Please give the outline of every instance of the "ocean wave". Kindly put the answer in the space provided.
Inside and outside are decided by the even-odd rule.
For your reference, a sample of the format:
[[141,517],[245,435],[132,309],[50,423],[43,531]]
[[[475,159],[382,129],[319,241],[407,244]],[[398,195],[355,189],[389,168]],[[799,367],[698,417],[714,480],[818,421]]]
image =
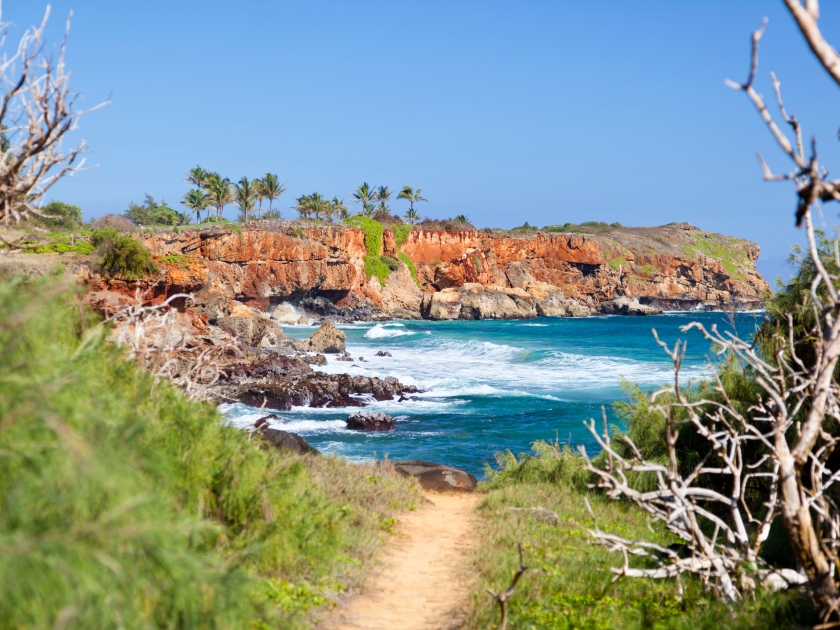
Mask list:
[[525,324],[521,324],[521,326],[526,327],[546,327],[550,326],[548,324],[534,323],[523,323]]
[[377,324],[365,333],[363,337],[370,339],[384,339],[402,336],[414,335],[412,331],[395,330],[392,328],[386,328],[381,324]]

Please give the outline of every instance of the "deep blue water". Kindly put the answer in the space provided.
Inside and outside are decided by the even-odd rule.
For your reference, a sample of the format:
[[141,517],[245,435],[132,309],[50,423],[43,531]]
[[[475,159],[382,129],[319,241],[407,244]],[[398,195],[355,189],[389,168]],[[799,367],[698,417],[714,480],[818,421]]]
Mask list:
[[[682,379],[700,379],[715,359],[709,344],[695,331],[683,333],[678,329],[693,320],[731,330],[731,320],[727,314],[691,312],[648,317],[609,316],[580,319],[541,318],[527,321],[396,321],[383,324],[363,323],[339,326],[346,332],[348,350],[354,358],[363,356],[366,362],[330,362],[322,371],[384,377],[391,375],[426,391],[415,401],[372,402],[369,408],[391,414],[397,421],[394,432],[372,434],[346,430],[344,422],[350,410],[299,408],[277,413],[284,421],[275,427],[302,435],[317,449],[358,461],[386,456],[392,459],[426,459],[464,468],[481,477],[486,463],[494,463],[495,451],[529,452],[535,439],[585,444],[591,453],[595,444],[582,421],[601,417],[601,406],[606,405],[610,423],[618,422],[611,407],[615,400],[628,398],[621,387],[622,379],[652,388],[673,379],[672,365],[651,334],[653,327],[670,346],[678,337],[689,341]],[[236,404],[222,407],[226,416],[239,426],[246,426],[267,412]],[[744,313],[735,318],[740,333],[750,335],[764,314]],[[314,327],[283,327],[289,337],[306,338]],[[374,357],[377,350],[390,351],[392,358]]]

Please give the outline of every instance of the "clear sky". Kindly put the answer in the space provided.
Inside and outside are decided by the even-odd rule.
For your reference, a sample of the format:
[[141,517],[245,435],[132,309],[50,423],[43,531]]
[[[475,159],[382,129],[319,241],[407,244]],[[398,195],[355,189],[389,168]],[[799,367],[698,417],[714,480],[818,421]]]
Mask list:
[[[781,1],[530,1],[300,2],[181,0],[60,0],[52,4],[50,40],[58,43],[68,11],[74,10],[68,60],[83,107],[112,98],[113,104],[82,119],[78,134],[92,145],[88,163],[100,166],[55,187],[55,198],[80,205],[88,218],[121,211],[148,192],[174,206],[188,188],[184,174],[197,164],[235,180],[275,172],[290,185],[278,206],[290,217],[295,197],[315,191],[347,200],[357,184],[422,187],[429,201],[420,212],[437,219],[466,213],[477,226],[513,227],[526,221],[540,225],[597,220],[635,226],[686,220],[705,229],[748,238],[762,245],[759,269],[770,279],[790,273],[784,259],[802,234],[793,227],[795,193],[789,183],[763,183],[755,155],[759,150],[777,171],[789,168],[745,95],[723,86],[724,78],[746,79],[750,33],[765,15],[770,21],[762,45],[758,90],[771,99],[770,69],[780,78],[788,107],[819,140],[823,163],[840,169],[837,108],[838,90],[810,54]],[[15,23],[12,36],[41,19],[45,5],[37,0],[4,0],[3,19]],[[840,46],[840,7],[823,2],[822,31]],[[826,225],[837,223],[837,205],[824,207]]]

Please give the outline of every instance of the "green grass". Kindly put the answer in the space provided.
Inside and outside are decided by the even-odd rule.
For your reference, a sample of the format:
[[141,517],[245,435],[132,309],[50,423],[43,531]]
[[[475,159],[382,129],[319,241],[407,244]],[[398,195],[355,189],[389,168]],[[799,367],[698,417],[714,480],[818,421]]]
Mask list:
[[170,266],[175,266],[185,270],[189,263],[189,258],[177,253],[170,253],[158,258],[157,262],[163,263]]
[[57,281],[12,279],[0,283],[0,628],[297,628],[311,625],[310,609],[322,606],[330,594],[342,590],[377,549],[394,514],[417,501],[414,486],[394,473],[327,457],[297,457],[262,448],[245,433],[226,424],[213,406],[189,401],[181,392],[140,370],[109,342],[97,318],[80,305],[77,295]]
[[622,266],[626,266],[629,270],[629,263],[627,259],[623,257],[618,257],[609,261],[609,266],[616,270],[621,270]]
[[412,229],[412,225],[404,223],[402,224],[398,224],[393,227],[395,239],[396,249],[399,251],[408,238],[409,235]]
[[689,235],[692,240],[691,244],[685,245],[684,249],[687,256],[694,258],[700,255],[707,256],[719,261],[729,274],[739,280],[745,280],[741,268],[750,264],[746,251],[742,246],[746,246],[750,243],[742,239],[730,238],[724,241],[717,240],[711,234],[697,233],[692,233]]
[[[805,627],[815,621],[815,611],[806,595],[795,592],[774,594],[759,592],[755,600],[743,601],[730,609],[705,592],[698,580],[684,579],[685,594],[681,600],[675,582],[623,578],[613,583],[610,567],[622,565],[621,555],[590,544],[592,521],[584,505],[584,497],[588,497],[602,531],[668,544],[675,539],[655,523],[650,529],[646,515],[628,503],[613,501],[585,487],[587,476],[579,457],[553,445],[541,444],[538,457],[500,456],[501,468],[482,485],[486,495],[478,510],[482,518],[479,532],[482,542],[473,558],[479,574],[467,627],[473,629],[494,628],[498,620],[498,607],[484,590],[489,587],[498,592],[506,589],[518,565],[517,544],[522,542],[525,564],[532,568],[520,581],[510,602],[509,627],[519,630],[542,629],[640,629],[645,628],[704,629],[737,628],[744,629]],[[561,518],[558,525],[547,525],[532,518],[507,512],[507,507],[542,507],[555,510]],[[635,559],[630,563],[641,566]]]

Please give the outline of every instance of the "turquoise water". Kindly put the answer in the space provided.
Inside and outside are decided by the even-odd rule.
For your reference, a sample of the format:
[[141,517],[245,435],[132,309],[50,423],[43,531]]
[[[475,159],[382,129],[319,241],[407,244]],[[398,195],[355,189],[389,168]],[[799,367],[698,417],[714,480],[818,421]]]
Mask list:
[[[302,435],[317,449],[358,461],[386,456],[392,459],[426,459],[464,468],[480,476],[497,451],[529,452],[534,440],[559,440],[575,446],[583,443],[592,453],[594,443],[582,421],[601,417],[601,405],[606,405],[610,422],[617,422],[611,407],[614,401],[627,398],[621,387],[622,378],[651,388],[673,379],[672,365],[651,334],[652,327],[671,345],[678,337],[689,341],[682,378],[698,379],[709,372],[710,346],[696,331],[683,334],[678,328],[694,320],[732,330],[728,314],[692,312],[639,318],[614,316],[579,319],[542,318],[525,321],[395,321],[382,324],[360,323],[339,326],[347,333],[347,347],[353,358],[364,356],[365,362],[329,362],[323,372],[391,376],[425,390],[416,400],[372,402],[368,409],[385,412],[397,419],[394,432],[373,434],[346,430],[347,409],[298,408],[276,413],[284,420],[275,427]],[[267,412],[236,404],[222,407],[226,416],[237,426],[246,426]],[[735,318],[740,333],[750,335],[764,314],[744,313]],[[283,327],[289,337],[307,338],[315,327]],[[392,358],[373,356],[378,349],[392,353]]]

